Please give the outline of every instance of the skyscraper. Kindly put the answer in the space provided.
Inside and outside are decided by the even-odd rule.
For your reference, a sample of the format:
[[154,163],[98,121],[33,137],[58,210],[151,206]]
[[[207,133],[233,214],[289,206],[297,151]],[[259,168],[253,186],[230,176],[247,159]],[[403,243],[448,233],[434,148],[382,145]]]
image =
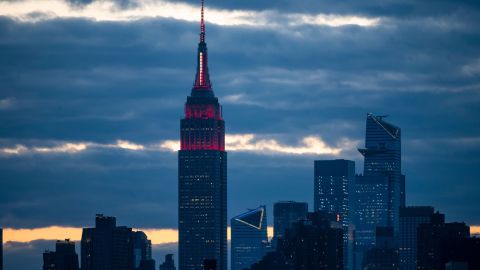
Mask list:
[[417,230],[420,225],[426,223],[430,223],[432,215],[435,213],[433,207],[425,206],[415,206],[413,207],[404,207],[400,208],[400,228],[399,239],[400,269],[403,270],[417,270]]
[[352,258],[352,247],[350,239],[352,239],[350,231],[352,221],[351,217],[353,213],[353,195],[355,176],[355,165],[354,161],[340,159],[335,160],[316,160],[314,163],[314,211],[324,211],[335,215],[337,220],[342,224],[344,234],[343,235],[344,242],[343,244],[344,252],[343,256],[344,260],[344,268],[351,269],[353,261]]
[[141,231],[135,231],[137,232],[132,232],[133,236],[133,254],[134,268],[136,269],[147,270],[152,268],[154,270],[155,266],[155,262],[152,258],[152,252],[151,241],[147,237],[145,233]]
[[443,214],[436,213],[432,215],[430,223],[420,224],[417,231],[417,270],[444,270],[449,262],[466,262],[469,269],[480,269],[480,239],[470,237],[470,228],[464,223],[445,223],[445,218]]
[[307,218],[308,210],[308,204],[305,202],[285,201],[282,201],[274,203],[274,238],[278,238],[283,236],[286,229],[290,228],[293,223],[299,220]]
[[56,248],[55,252],[47,251],[43,253],[43,270],[78,270],[79,268],[78,256],[75,251],[75,243],[67,239],[64,241],[56,241]]
[[364,252],[374,247],[376,242],[376,226],[386,227],[388,223],[388,211],[387,207],[388,203],[388,177],[384,176],[370,176],[356,175],[355,186],[355,214],[354,221],[355,227],[354,262],[355,269],[362,269],[362,261]]
[[[131,228],[123,226],[116,226],[116,218],[102,215],[96,215],[95,228],[84,228],[82,233],[81,248],[81,264],[82,270],[121,270],[144,269],[151,269],[151,265],[155,263],[151,258],[151,253],[150,242],[143,232],[133,232]],[[137,259],[140,263],[137,267],[136,262],[137,255],[141,257]]]
[[307,218],[295,222],[287,229],[282,237],[278,239],[278,243],[274,252],[270,252],[259,261],[251,266],[250,270],[294,270],[303,269],[308,270],[313,269],[318,270],[343,269],[343,230],[340,223],[336,222],[336,215],[318,211],[313,213],[309,213]]
[[364,156],[364,170],[363,175],[356,177],[355,192],[356,197],[355,200],[356,211],[355,224],[355,265],[358,270],[362,265],[362,261],[363,253],[375,245],[375,235],[376,227],[393,227],[395,237],[398,237],[399,225],[399,209],[403,202],[405,195],[404,190],[405,184],[402,178],[401,171],[401,129],[384,120],[385,116],[376,116],[370,113],[367,114],[366,129],[365,148],[358,149],[360,153]]
[[213,92],[209,76],[207,46],[205,40],[204,5],[202,0],[200,31],[200,40],[197,53],[197,70],[193,87],[185,105],[185,114],[181,122],[181,149],[178,156],[179,192],[179,270],[202,270],[204,259],[215,259],[219,270],[227,270],[227,156],[224,145],[225,129],[221,106]]
[[370,113],[367,115],[366,128],[365,148],[358,150],[364,157],[364,176],[369,177],[388,177],[388,190],[387,213],[388,217],[387,222],[387,226],[393,227],[395,235],[398,235],[399,217],[399,208],[401,204],[401,140],[401,129],[384,120],[385,116],[376,116]]
[[255,209],[250,210],[231,219],[231,270],[242,270],[249,267],[254,263],[260,260],[264,256],[268,242],[267,227],[266,208],[265,206],[261,206]]

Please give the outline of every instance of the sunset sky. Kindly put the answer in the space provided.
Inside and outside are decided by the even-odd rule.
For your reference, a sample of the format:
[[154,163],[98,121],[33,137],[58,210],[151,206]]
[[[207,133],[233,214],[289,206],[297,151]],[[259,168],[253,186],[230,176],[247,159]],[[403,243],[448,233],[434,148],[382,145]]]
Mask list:
[[[402,169],[407,178],[407,205],[430,205],[446,215],[447,221],[463,221],[472,226],[472,233],[480,231],[480,178],[480,5],[478,1],[350,0],[261,0],[257,1],[207,0],[205,14],[210,73],[214,91],[223,107],[228,155],[228,218],[248,209],[266,204],[269,224],[273,222],[273,202],[283,200],[313,201],[313,160],[343,158],[356,161],[357,174],[363,171],[362,157],[356,149],[364,144],[366,114],[390,115],[386,120],[402,128]],[[155,244],[154,256],[158,263],[165,252],[175,252],[177,217],[177,155],[180,119],[194,80],[200,1],[132,0],[41,0],[0,0],[0,226],[4,228],[6,270],[29,270],[41,267],[41,254],[45,248],[53,249],[56,238],[79,240],[80,228],[93,226],[96,213],[117,216],[118,224],[145,229]]]

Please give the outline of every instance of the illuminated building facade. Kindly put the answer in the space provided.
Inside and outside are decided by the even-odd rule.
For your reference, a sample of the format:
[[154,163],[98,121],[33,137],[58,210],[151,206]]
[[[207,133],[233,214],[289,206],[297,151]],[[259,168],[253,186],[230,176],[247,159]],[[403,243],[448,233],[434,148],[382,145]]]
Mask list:
[[266,206],[261,206],[255,209],[250,210],[231,219],[231,270],[242,270],[249,267],[258,261],[264,256],[268,244]]
[[352,214],[354,213],[352,200],[355,177],[355,165],[354,161],[339,159],[334,160],[316,160],[314,163],[314,211],[323,211],[335,215],[337,221],[342,224],[344,235],[344,241],[343,245],[344,249],[344,267],[351,270],[353,261],[352,252],[353,233],[351,232]]
[[399,219],[399,209],[401,205],[401,180],[402,176],[401,171],[401,129],[384,120],[385,116],[376,116],[370,113],[367,115],[366,128],[366,133],[365,148],[358,150],[364,157],[364,176],[369,177],[388,177],[388,188],[387,215],[388,213],[387,226],[393,227],[395,235],[398,235]]
[[207,46],[205,41],[204,6],[202,0],[200,35],[197,54],[197,68],[194,85],[185,105],[184,117],[181,121],[181,148],[178,154],[179,198],[179,218],[178,222],[179,234],[179,270],[197,270],[204,269],[204,260],[215,260],[218,269],[227,270],[227,154],[224,147],[225,129],[225,124],[222,118],[222,108],[213,92],[209,76]]

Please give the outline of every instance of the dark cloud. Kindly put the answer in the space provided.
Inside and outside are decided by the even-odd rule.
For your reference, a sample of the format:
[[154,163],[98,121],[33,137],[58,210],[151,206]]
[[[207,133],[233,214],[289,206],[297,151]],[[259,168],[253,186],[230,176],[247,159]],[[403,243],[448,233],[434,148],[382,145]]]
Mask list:
[[[389,120],[403,128],[403,169],[407,176],[407,203],[432,205],[446,213],[448,219],[478,224],[479,186],[480,122],[480,42],[478,9],[473,1],[438,1],[434,4],[415,1],[361,2],[341,1],[208,1],[214,7],[301,12],[314,12],[369,15],[383,17],[377,27],[348,26],[336,28],[303,25],[278,28],[206,25],[211,75],[216,93],[223,104],[228,133],[253,133],[276,138],[282,143],[295,144],[306,135],[318,135],[334,146],[340,139],[363,140],[366,113],[390,114]],[[198,26],[194,23],[164,19],[153,19],[119,23],[56,19],[34,23],[23,23],[0,17],[0,147],[23,144],[28,146],[61,141],[111,143],[119,139],[145,144],[178,138],[183,105],[193,81]],[[176,227],[177,203],[176,154],[165,152],[132,152],[115,149],[95,149],[76,154],[29,154],[17,156],[0,156],[0,225],[6,227],[35,227],[53,225],[90,226],[95,213],[101,212],[116,216],[125,224],[136,227]],[[247,208],[267,203],[270,223],[273,201],[289,199],[312,202],[313,160],[332,156],[276,156],[230,152],[229,157],[229,216],[233,216]],[[357,160],[357,171],[361,172],[361,157],[352,149],[341,156]]]

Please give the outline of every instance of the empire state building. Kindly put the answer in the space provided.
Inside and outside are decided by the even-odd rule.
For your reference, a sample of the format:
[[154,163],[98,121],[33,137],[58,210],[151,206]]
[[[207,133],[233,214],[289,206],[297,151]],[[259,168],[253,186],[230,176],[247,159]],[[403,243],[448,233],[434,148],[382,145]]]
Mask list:
[[181,149],[178,154],[179,218],[178,222],[179,234],[179,270],[201,270],[205,259],[216,261],[217,269],[227,270],[227,154],[224,147],[225,125],[222,115],[222,108],[213,92],[209,76],[207,46],[205,40],[204,5],[202,0],[200,32],[200,38],[197,55],[197,67],[194,85],[185,105],[184,116],[180,123],[181,143]]

